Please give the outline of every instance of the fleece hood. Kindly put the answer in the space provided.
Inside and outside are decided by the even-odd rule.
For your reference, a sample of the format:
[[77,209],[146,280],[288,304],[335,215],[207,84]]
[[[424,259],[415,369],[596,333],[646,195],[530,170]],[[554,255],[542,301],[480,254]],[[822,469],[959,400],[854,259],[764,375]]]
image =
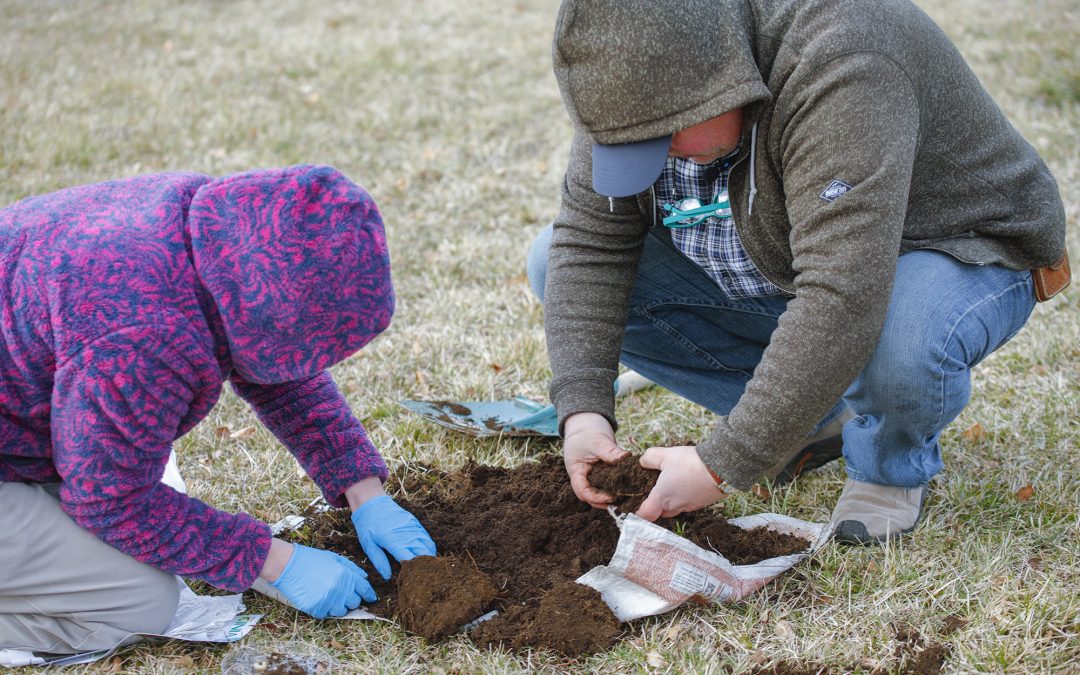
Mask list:
[[369,194],[329,166],[295,166],[282,169],[260,170],[226,176],[201,186],[192,199],[187,223],[196,273],[218,308],[236,373],[250,382],[267,384],[292,381],[309,377],[349,356],[387,328],[395,305],[382,217]]
[[752,51],[753,17],[747,2],[734,0],[564,0],[558,13],[552,51],[555,74],[565,106],[575,126],[585,131],[595,143],[611,144],[635,142],[668,135],[734,109],[770,98]]

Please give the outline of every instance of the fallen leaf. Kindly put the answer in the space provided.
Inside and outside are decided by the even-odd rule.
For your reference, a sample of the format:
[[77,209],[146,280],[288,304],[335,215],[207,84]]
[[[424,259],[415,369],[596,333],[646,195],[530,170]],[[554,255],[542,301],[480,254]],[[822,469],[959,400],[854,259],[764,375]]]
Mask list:
[[230,438],[234,440],[239,440],[248,438],[252,436],[257,432],[254,426],[248,426],[240,429],[230,434]]
[[872,572],[877,570],[878,566],[875,559],[870,559],[866,566],[866,571]]
[[682,631],[681,627],[673,625],[665,629],[663,636],[664,641],[669,642],[676,642],[681,635]]
[[172,663],[179,668],[191,670],[195,668],[195,660],[189,655],[183,655],[172,659]]
[[986,429],[979,423],[977,422],[961,433],[962,437],[969,442],[976,443],[983,441],[988,436]]
[[786,640],[794,640],[796,637],[796,632],[792,623],[786,620],[778,620],[775,625],[775,630],[778,635]]
[[1034,496],[1034,489],[1032,485],[1028,484],[1020,488],[1015,494],[1016,499],[1021,502],[1027,502]]
[[333,649],[338,650],[343,650],[346,648],[345,645],[335,639],[331,638],[329,642],[329,646]]
[[415,370],[415,378],[418,385],[423,386],[425,383],[425,378],[423,374],[420,370]]
[[1043,567],[1043,562],[1041,557],[1036,556],[1027,559],[1026,563],[1032,570],[1037,571],[1042,571]]
[[498,363],[491,363],[490,366],[496,375],[498,375],[506,369]]
[[223,438],[231,433],[231,430],[226,426],[220,426],[215,428],[214,432],[215,436],[219,438]]
[[971,622],[956,614],[953,614],[946,617],[943,621],[943,625],[941,632],[943,636],[948,636],[961,630]]
[[424,349],[419,341],[414,341],[411,348],[413,354],[418,356],[424,353]]
[[653,668],[664,668],[667,664],[666,660],[658,653],[654,651],[646,653],[646,661],[649,666]]
[[759,484],[754,484],[751,489],[752,493],[763,500],[767,501],[771,499],[771,492],[765,487]]
[[109,664],[109,670],[112,672],[116,672],[118,673],[123,671],[123,661],[121,657],[114,657]]

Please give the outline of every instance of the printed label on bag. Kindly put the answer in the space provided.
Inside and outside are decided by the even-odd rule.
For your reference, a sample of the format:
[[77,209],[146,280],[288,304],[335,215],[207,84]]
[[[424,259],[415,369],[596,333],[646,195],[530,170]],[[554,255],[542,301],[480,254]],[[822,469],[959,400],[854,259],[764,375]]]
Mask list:
[[680,561],[676,563],[670,583],[672,589],[692,595],[702,595],[706,597],[714,597],[723,586],[719,580],[700,569]]

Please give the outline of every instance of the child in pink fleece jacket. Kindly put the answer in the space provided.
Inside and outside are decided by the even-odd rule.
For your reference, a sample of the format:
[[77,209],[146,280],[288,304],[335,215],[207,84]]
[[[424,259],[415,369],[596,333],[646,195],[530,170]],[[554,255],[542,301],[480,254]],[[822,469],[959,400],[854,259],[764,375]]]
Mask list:
[[361,570],[339,555],[274,540],[267,525],[247,515],[221,512],[160,482],[173,442],[210,413],[226,379],[296,458],[333,506],[350,506],[363,548],[382,575],[391,573],[383,548],[398,560],[435,553],[435,545],[418,521],[381,491],[387,467],[325,369],[360,349],[388,326],[395,305],[381,215],[369,195],[330,166],[297,166],[214,178],[193,173],[156,174],[78,187],[21,201],[0,211],[0,628],[0,647],[60,653],[112,646],[129,633],[164,631],[175,610],[175,575],[199,579],[231,592],[249,588],[259,576],[274,584],[290,603],[316,617],[342,614],[375,595]]

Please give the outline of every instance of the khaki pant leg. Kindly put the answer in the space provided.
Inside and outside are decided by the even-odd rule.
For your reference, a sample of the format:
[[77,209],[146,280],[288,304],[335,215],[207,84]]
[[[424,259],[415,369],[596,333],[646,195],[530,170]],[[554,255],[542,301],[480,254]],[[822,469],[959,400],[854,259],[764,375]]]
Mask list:
[[115,550],[78,525],[63,512],[55,494],[58,486],[9,482],[0,482],[0,648],[63,654],[110,648],[134,633],[160,633],[167,629],[176,611],[179,593],[176,578]]

